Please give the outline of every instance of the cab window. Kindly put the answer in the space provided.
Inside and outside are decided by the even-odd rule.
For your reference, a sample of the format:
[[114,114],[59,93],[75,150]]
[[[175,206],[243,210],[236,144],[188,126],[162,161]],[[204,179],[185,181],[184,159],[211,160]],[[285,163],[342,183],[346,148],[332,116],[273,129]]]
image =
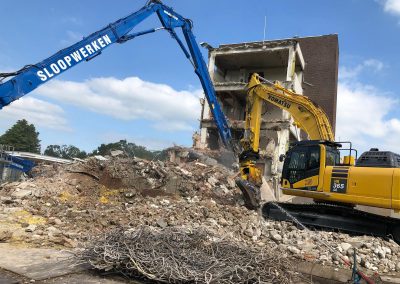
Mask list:
[[320,148],[317,144],[316,146],[294,147],[288,154],[285,160],[285,163],[283,168],[282,177],[287,180],[292,184],[309,177],[313,176],[318,175],[320,166]]
[[320,149],[318,148],[312,148],[310,152],[310,156],[308,169],[312,169],[319,168],[320,164]]
[[326,166],[334,166],[340,164],[340,154],[336,151],[332,150],[327,147],[326,156]]
[[301,151],[303,152],[294,152],[292,153],[289,165],[289,168],[292,169],[302,170],[306,169],[307,153],[306,151]]

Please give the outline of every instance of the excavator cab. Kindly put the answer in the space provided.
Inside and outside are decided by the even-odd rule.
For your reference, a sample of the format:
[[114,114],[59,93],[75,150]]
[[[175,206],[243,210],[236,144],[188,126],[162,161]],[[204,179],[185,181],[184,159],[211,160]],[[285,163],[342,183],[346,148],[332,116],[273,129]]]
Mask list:
[[283,188],[287,188],[309,190],[315,191],[318,187],[320,179],[319,178],[326,166],[334,166],[340,164],[340,154],[338,149],[341,145],[333,142],[309,140],[307,141],[302,141],[294,143],[289,150],[286,155],[284,162],[282,174],[281,185]]
[[[348,142],[336,142],[321,140],[308,140],[293,143],[290,148],[285,157],[282,174],[281,185],[283,189],[291,189],[315,191],[321,189],[326,166],[338,167],[343,166],[345,167],[354,166],[355,157],[350,154],[355,151],[351,146],[347,149],[341,149],[343,143],[350,143]],[[340,152],[349,150],[349,155],[344,156],[341,158]]]
[[[354,151],[354,149],[341,149],[342,145],[341,143],[324,140],[306,140],[293,143],[287,153],[282,157],[284,161],[281,182],[281,186],[285,194],[297,195],[310,197],[318,199],[316,194],[322,190],[325,171],[326,167],[335,167],[350,166],[354,165],[354,156],[345,156],[341,159],[340,150],[347,150]],[[239,158],[241,166],[241,177],[236,182],[242,192],[246,207],[253,210],[258,208],[261,202],[260,189],[262,183],[261,176],[261,172],[255,165],[259,154],[250,150],[242,153]]]

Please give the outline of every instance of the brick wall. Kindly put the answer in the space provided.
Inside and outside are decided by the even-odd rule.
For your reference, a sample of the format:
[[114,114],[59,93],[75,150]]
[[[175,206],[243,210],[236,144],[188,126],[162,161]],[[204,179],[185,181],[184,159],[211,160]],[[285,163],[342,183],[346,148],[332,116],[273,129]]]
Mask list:
[[324,36],[300,38],[295,39],[299,42],[303,55],[306,64],[304,72],[303,88],[304,92],[302,93],[310,98],[324,109],[328,116],[334,130],[335,132],[336,120],[337,90],[338,74],[338,58],[339,54],[338,39],[338,35],[324,35]]

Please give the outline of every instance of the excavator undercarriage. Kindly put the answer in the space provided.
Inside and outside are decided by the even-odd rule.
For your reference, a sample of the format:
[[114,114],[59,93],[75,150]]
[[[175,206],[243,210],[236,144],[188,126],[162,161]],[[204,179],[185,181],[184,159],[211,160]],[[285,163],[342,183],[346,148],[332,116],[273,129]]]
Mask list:
[[374,214],[355,209],[351,207],[342,205],[324,204],[305,204],[283,203],[267,202],[262,207],[262,213],[265,218],[280,221],[285,221],[294,222],[293,217],[302,224],[308,227],[332,231],[339,231],[359,235],[368,235],[386,238],[391,238],[395,241],[400,244],[400,219],[396,219],[384,216]]

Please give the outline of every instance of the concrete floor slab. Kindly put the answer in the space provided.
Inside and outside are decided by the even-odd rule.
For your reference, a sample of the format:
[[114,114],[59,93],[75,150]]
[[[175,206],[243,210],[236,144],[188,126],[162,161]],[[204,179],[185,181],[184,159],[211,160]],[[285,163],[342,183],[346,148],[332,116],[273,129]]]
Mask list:
[[65,251],[61,251],[53,249],[44,249],[20,247],[4,244],[0,244],[0,267],[2,268],[31,279],[38,280],[48,279],[72,273],[76,273],[87,269],[87,266],[77,265],[73,259],[71,253]]
[[308,262],[299,262],[297,265],[297,271],[306,275],[310,275],[310,280],[313,280],[313,277],[323,279],[327,281],[330,280],[337,283],[348,283],[349,280],[351,280],[352,272],[350,269],[339,269],[328,266],[322,266],[324,265]]
[[107,278],[96,275],[94,275],[88,272],[83,272],[85,273],[74,274],[68,275],[47,280],[42,281],[43,284],[79,284],[83,283],[88,284],[137,284],[141,282],[139,282],[131,281],[117,277],[111,278]]
[[19,283],[19,281],[8,276],[9,275],[3,275],[0,271],[0,284],[15,284]]

